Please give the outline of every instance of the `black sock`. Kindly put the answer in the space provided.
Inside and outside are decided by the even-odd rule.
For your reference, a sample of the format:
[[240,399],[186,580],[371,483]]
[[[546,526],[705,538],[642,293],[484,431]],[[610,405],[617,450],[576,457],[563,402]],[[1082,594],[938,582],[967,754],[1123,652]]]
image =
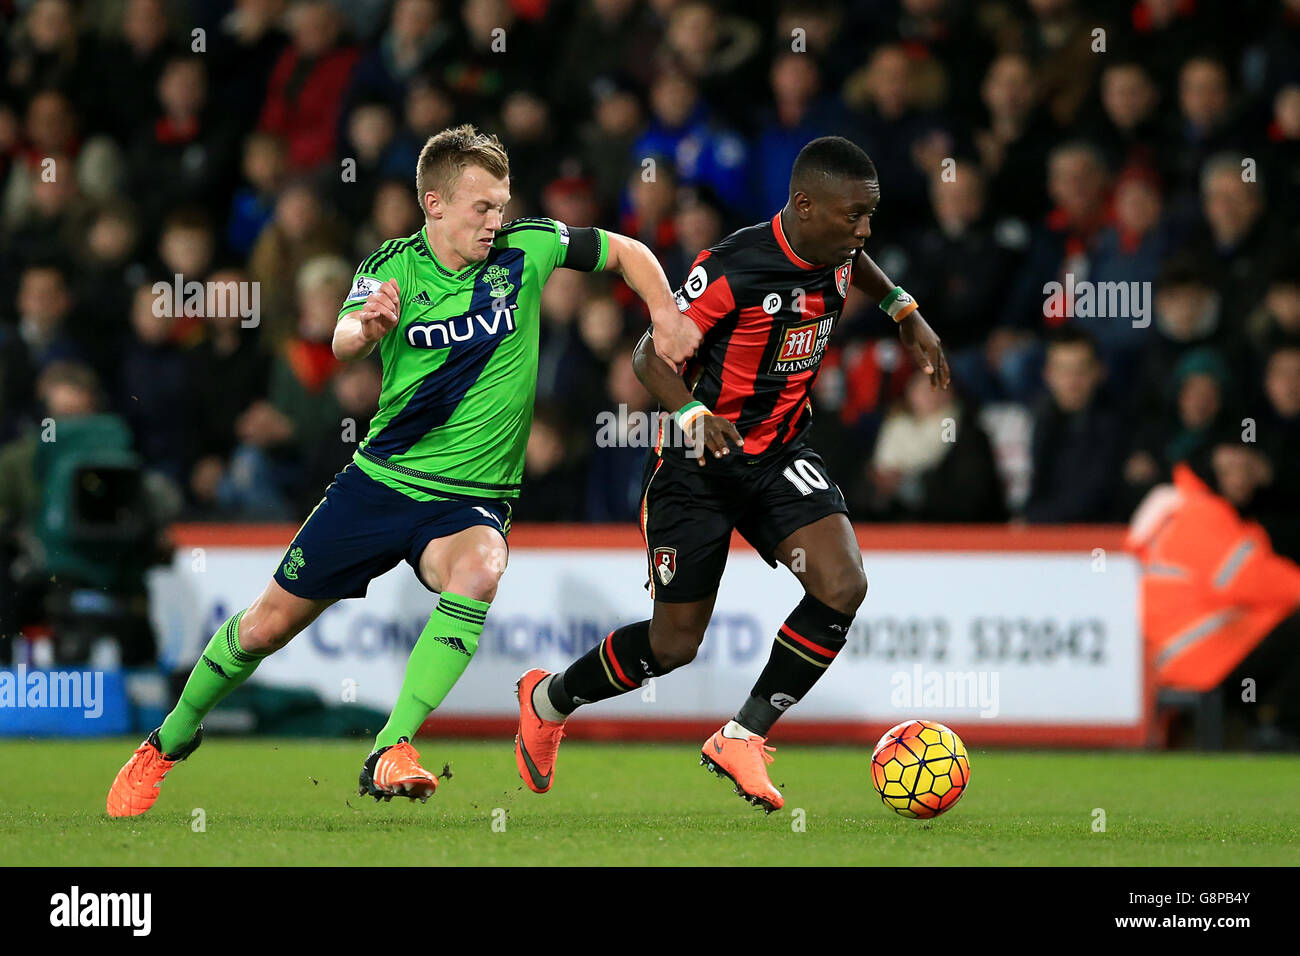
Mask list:
[[784,711],[806,695],[846,643],[848,630],[853,618],[829,607],[810,595],[806,595],[781,627],[775,639],[769,659],[745,703],[735,717],[736,722],[752,732],[766,737],[772,726]]
[[580,705],[614,697],[638,688],[643,680],[666,673],[655,660],[650,645],[649,635],[650,621],[646,620],[619,628],[549,682],[546,693],[550,702],[561,714],[569,715]]

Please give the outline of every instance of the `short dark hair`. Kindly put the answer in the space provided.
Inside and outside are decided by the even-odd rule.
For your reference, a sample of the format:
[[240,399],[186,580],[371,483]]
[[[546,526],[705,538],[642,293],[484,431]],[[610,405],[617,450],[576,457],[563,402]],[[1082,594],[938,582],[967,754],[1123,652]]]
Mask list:
[[878,182],[878,174],[873,162],[863,150],[848,139],[838,136],[827,136],[812,140],[801,149],[793,165],[790,180],[790,196],[799,190],[808,193],[817,186],[828,181],[859,180]]
[[1078,326],[1071,324],[1065,324],[1050,330],[1045,337],[1045,346],[1049,349],[1056,346],[1069,346],[1082,345],[1088,348],[1095,360],[1100,360],[1100,349],[1096,339],[1090,332]]

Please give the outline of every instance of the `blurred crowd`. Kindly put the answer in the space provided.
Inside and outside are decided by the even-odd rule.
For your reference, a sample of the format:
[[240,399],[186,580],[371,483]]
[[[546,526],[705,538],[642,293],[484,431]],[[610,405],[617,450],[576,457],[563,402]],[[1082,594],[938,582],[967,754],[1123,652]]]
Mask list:
[[[886,315],[852,295],[815,387],[813,438],[860,520],[1082,522],[1125,521],[1144,493],[1186,460],[1243,512],[1262,520],[1282,553],[1300,553],[1300,0],[875,0],[759,3],[688,0],[102,0],[0,0],[0,517],[19,521],[36,496],[30,453],[45,419],[107,412],[124,420],[171,519],[301,521],[364,435],[381,387],[377,363],[338,363],[329,348],[335,317],[357,263],[383,241],[421,227],[413,180],[417,152],[431,132],[467,120],[501,136],[511,153],[512,217],[537,214],[632,234],[655,250],[675,286],[700,249],[782,207],[794,155],[812,137],[840,133],[861,144],[879,168],[882,196],[867,251],[918,300],[951,357],[955,387],[935,393],[908,364]],[[517,520],[626,521],[635,517],[645,447],[598,447],[599,414],[653,410],[632,369],[631,350],[647,321],[638,299],[611,277],[558,270],[543,293],[538,404]],[[1117,283],[1132,291],[1118,315],[1081,308],[1080,283]],[[175,317],[158,316],[157,281],[185,294]],[[255,324],[233,293],[257,285]]]

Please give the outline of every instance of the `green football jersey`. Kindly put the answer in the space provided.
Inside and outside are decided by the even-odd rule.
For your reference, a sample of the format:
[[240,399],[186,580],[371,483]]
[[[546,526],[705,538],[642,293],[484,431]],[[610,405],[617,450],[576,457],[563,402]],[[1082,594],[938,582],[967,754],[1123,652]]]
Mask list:
[[499,229],[487,259],[452,273],[435,258],[423,227],[414,236],[388,241],[361,264],[338,317],[356,312],[384,281],[395,279],[400,293],[399,323],[379,341],[383,381],[378,411],[353,457],[357,466],[369,476],[415,499],[430,500],[443,496],[507,499],[518,497],[536,390],[542,286],[555,268],[566,267],[592,271],[604,269],[609,239],[601,229],[570,229],[551,219],[517,219]]

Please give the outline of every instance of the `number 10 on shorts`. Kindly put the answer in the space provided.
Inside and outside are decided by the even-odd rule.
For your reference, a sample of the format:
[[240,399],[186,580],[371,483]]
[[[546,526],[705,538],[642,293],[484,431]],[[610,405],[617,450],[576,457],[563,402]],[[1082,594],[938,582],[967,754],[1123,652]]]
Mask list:
[[827,478],[823,476],[808,459],[797,459],[781,473],[805,496],[812,494],[816,490],[826,490],[830,487]]

